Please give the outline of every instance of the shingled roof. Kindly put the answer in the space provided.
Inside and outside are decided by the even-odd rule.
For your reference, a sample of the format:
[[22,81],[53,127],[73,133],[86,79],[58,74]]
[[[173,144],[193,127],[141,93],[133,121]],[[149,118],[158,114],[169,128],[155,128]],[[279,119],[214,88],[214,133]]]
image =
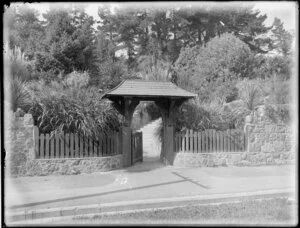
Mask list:
[[129,96],[152,97],[173,97],[192,98],[197,96],[197,94],[192,93],[180,88],[174,84],[170,82],[149,81],[139,80],[124,80],[124,81],[114,88],[106,93],[103,97],[109,98],[107,97],[122,96]]

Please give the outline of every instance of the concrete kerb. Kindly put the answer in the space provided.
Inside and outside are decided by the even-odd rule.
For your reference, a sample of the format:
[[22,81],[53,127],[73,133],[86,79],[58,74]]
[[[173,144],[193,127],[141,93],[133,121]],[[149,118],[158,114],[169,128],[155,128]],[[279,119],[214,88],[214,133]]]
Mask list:
[[27,221],[40,220],[38,219],[57,218],[93,214],[100,214],[104,213],[115,212],[119,213],[130,210],[140,210],[150,208],[157,208],[177,206],[185,205],[190,204],[197,204],[223,202],[241,199],[246,197],[250,198],[265,197],[280,197],[285,196],[288,194],[293,194],[295,190],[290,188],[288,189],[264,190],[260,191],[221,194],[203,195],[197,196],[175,197],[129,201],[118,202],[101,204],[97,204],[81,206],[75,206],[59,208],[44,209],[34,210],[27,210],[20,212],[6,212],[7,217],[6,221],[10,223],[16,222]]

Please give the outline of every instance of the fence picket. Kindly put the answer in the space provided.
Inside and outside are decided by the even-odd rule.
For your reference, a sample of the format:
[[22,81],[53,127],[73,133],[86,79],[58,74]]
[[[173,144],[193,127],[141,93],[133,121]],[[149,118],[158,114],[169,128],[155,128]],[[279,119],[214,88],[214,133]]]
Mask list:
[[224,139],[224,135],[222,131],[220,131],[220,152],[223,152],[224,150],[224,143],[223,145]]
[[69,139],[70,137],[68,133],[64,135],[64,138],[62,138],[61,143],[61,151],[63,151],[63,153],[62,153],[65,158],[68,158],[69,156],[69,151],[70,145],[69,147],[70,143]]
[[94,150],[93,139],[91,138],[89,138],[89,152],[88,157],[92,157],[93,155],[93,148]]
[[75,151],[74,156],[75,157],[79,157],[79,138],[78,134],[74,134]]
[[185,133],[181,132],[180,132],[179,136],[180,134],[179,143],[179,151],[181,152],[185,151],[183,149],[183,144],[184,134]]
[[99,155],[98,153],[98,156],[103,156],[103,136],[104,138],[103,134],[100,139],[99,137],[98,151]]
[[216,143],[217,145],[216,136],[216,130],[212,130],[212,140],[213,146],[212,147],[212,151],[215,152],[217,151],[217,148]]
[[106,144],[106,154],[107,156],[110,152],[110,132],[107,133]]
[[225,132],[227,131],[223,132],[223,138],[224,148],[224,152],[227,152],[228,148],[227,147],[227,141],[228,143],[227,136],[227,132]]
[[65,138],[65,134],[62,134],[64,135],[59,137],[60,145],[60,158],[64,158],[65,157],[64,142]]
[[186,145],[187,138],[188,136],[188,132],[186,131],[184,136],[183,139],[183,151],[186,152],[187,152]]
[[213,130],[210,130],[210,135],[209,133],[210,139],[210,152],[213,152]]
[[39,140],[40,142],[39,133],[39,128],[36,126],[35,125],[33,129],[34,131],[34,148],[35,152],[34,150],[35,158],[36,158],[40,157],[39,150]]
[[230,128],[229,132],[230,131],[229,137],[230,141],[230,152],[234,152],[234,145],[232,137],[232,131]]
[[214,129],[207,129],[207,130],[199,132],[188,130],[185,133],[181,132],[177,132],[174,137],[175,142],[174,143],[174,151],[177,152],[203,153],[216,152],[237,152],[242,151],[246,149],[245,142],[246,144],[246,138],[245,133],[235,129],[230,129],[223,131],[217,131]]
[[219,152],[219,131],[216,131],[215,134],[216,145],[215,143],[216,147],[215,152]]
[[55,138],[55,156],[53,157],[58,158],[60,157],[60,152],[59,154],[60,150],[59,152],[60,145],[59,138],[57,135]]
[[198,131],[197,134],[197,153],[201,153],[201,132]]
[[230,129],[228,129],[227,132],[227,152],[230,152],[231,150],[231,144],[230,133]]
[[40,154],[39,158],[44,158],[45,156],[45,151],[44,150],[45,138],[43,133],[40,137]]
[[206,149],[206,145],[205,147],[206,142],[205,131],[202,131],[201,134],[201,141],[202,143],[201,148],[201,152],[204,153]]
[[117,140],[118,142],[117,137],[117,132],[113,132],[113,137],[112,135],[113,139],[113,154],[117,154],[117,147],[118,149]]
[[103,148],[103,152],[102,155],[105,156],[106,156],[107,152],[107,134],[104,134],[102,144]]
[[55,138],[53,137],[51,137],[50,140],[50,149],[51,153],[49,154],[51,154],[51,158],[54,158],[55,156],[55,149],[54,145],[55,141],[54,143]]
[[70,136],[70,144],[69,149],[70,147],[69,152],[69,157],[71,157],[71,158],[75,157],[75,151],[74,146],[75,138],[73,137],[75,137],[73,133],[71,133]]
[[82,157],[83,157],[84,149],[84,140],[82,134],[80,134],[79,137],[79,156]]
[[193,130],[190,129],[188,134],[189,134],[187,146],[188,146],[188,152],[192,152],[193,148],[192,150],[193,144]]
[[197,133],[198,132],[194,131],[193,138],[193,153],[197,153]]
[[239,142],[238,137],[235,136],[239,136],[238,135],[236,130],[234,130],[234,134],[233,138],[234,144],[234,151],[237,152],[238,150],[238,146]]
[[114,143],[113,145],[114,140],[112,139],[114,139],[113,134],[113,132],[110,132],[110,148],[109,155],[113,155],[114,153]]

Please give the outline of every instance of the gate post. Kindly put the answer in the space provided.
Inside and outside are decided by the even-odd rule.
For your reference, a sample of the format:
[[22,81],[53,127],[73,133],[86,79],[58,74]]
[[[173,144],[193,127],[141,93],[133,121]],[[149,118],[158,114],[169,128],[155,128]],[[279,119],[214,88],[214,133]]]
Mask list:
[[126,126],[123,126],[122,129],[122,153],[123,167],[127,167],[131,166],[131,159],[132,161],[131,154],[131,131],[130,127]]
[[166,127],[167,132],[166,137],[166,148],[165,146],[166,151],[167,165],[173,165],[174,151],[174,127],[169,125],[169,126]]

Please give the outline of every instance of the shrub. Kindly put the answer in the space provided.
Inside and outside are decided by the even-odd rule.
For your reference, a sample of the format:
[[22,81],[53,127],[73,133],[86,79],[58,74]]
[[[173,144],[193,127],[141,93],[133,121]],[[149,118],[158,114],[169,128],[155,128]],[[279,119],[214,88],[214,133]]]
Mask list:
[[67,85],[65,86],[81,89],[79,88],[87,87],[89,83],[90,78],[88,73],[86,72],[88,71],[80,72],[74,71],[64,77],[66,78],[64,80],[64,85]]
[[198,130],[203,130],[217,127],[212,123],[210,113],[208,112],[203,108],[195,104],[195,102],[191,101],[187,101],[182,104],[176,112],[174,116],[175,125],[177,128],[177,130],[181,130],[185,128],[189,129]]
[[10,103],[10,106],[11,110],[15,112],[17,108],[21,108],[23,111],[27,112],[29,109],[32,101],[31,99],[30,92],[28,88],[28,83],[21,80],[21,79],[17,77],[8,81],[8,86],[4,87],[6,88],[5,95],[6,100]]
[[288,125],[291,123],[292,119],[292,117],[289,105],[274,105],[269,104],[265,105],[265,113],[267,117],[271,119],[274,123],[283,123],[287,125]]
[[82,88],[79,90],[76,88],[57,88],[55,89],[49,86],[44,86],[42,90],[38,91],[39,84],[35,89],[38,90],[32,93],[36,95],[33,105],[30,110],[30,112],[33,116],[42,133],[51,133],[51,135],[58,135],[64,132],[69,132],[78,133],[88,137],[97,138],[103,134],[111,130],[118,130],[122,122],[122,118],[114,108],[113,108],[108,100],[102,100],[102,94],[98,93],[98,89],[94,87]]
[[256,80],[251,80],[245,79],[237,83],[236,87],[238,88],[239,94],[239,98],[243,100],[249,110],[254,110],[255,108],[263,103],[263,98],[264,96],[263,89],[262,89],[260,81]]

